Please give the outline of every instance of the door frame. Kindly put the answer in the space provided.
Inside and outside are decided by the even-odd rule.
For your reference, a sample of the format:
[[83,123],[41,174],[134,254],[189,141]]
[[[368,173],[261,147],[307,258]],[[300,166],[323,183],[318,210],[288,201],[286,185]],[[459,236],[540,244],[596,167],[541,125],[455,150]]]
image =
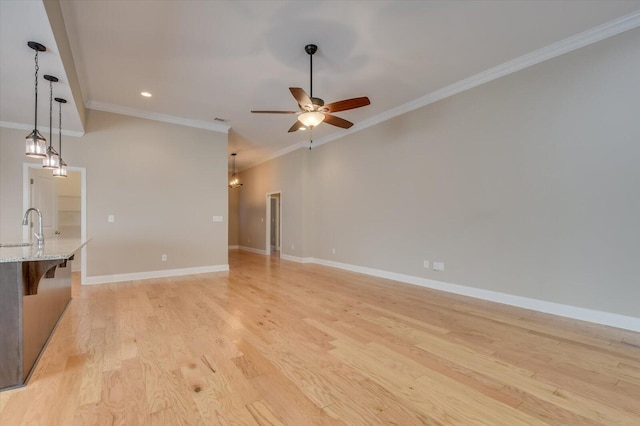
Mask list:
[[[87,241],[87,224],[86,169],[85,167],[78,167],[70,166],[66,169],[71,172],[80,172],[81,184],[81,241]],[[29,169],[41,169],[42,165],[39,163],[23,163],[23,212],[27,210],[30,206],[30,201]],[[85,284],[87,276],[87,255],[86,244],[81,249],[81,284]],[[27,240],[29,237],[29,229],[25,228],[23,231],[23,240]]]
[[270,233],[271,223],[271,204],[270,200],[272,195],[279,195],[280,202],[279,215],[280,223],[279,228],[280,251],[282,255],[283,239],[282,241],[283,216],[282,199],[283,195],[281,190],[266,193],[266,201],[265,240],[265,251],[266,255],[271,255]]

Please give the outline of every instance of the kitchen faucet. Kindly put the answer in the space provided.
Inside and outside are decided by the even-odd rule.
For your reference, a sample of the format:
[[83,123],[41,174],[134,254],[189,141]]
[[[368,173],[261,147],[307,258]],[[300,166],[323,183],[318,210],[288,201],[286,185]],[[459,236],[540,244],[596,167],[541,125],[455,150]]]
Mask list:
[[38,226],[38,233],[33,233],[38,242],[38,248],[42,248],[44,244],[43,226],[42,215],[39,209],[33,208],[29,208],[25,213],[23,217],[22,224],[24,226],[28,225],[28,218],[31,211],[37,212],[39,225]]

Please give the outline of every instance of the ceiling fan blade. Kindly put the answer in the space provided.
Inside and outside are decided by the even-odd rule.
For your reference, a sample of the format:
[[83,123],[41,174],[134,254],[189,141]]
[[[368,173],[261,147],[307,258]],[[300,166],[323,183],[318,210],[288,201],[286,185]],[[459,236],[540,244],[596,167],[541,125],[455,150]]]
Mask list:
[[291,127],[288,131],[289,132],[294,132],[303,128],[304,128],[304,124],[297,120],[296,121]]
[[290,91],[302,109],[306,109],[309,108],[313,109],[313,104],[310,98],[302,88],[290,87]]
[[352,122],[351,122],[336,116],[326,113],[325,114],[324,122],[335,126],[347,129],[354,125],[353,124]]
[[251,113],[260,113],[279,114],[297,114],[301,111],[281,111],[261,110],[252,110]]
[[324,108],[328,108],[328,112],[336,112],[348,110],[357,108],[369,105],[370,101],[368,97],[360,97],[334,102],[324,106]]

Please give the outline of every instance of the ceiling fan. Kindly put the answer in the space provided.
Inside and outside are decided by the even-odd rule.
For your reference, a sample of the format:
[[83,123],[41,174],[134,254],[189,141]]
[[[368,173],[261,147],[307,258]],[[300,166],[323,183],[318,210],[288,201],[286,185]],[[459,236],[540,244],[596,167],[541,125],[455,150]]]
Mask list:
[[323,122],[342,128],[348,129],[354,124],[351,122],[336,116],[333,113],[362,107],[370,104],[369,97],[363,97],[353,98],[335,102],[325,105],[321,98],[313,97],[313,55],[318,49],[316,45],[312,44],[307,44],[304,49],[310,58],[310,96],[302,88],[290,87],[289,90],[298,103],[300,111],[274,111],[254,110],[250,112],[255,113],[286,114],[294,114],[298,115],[297,120],[287,132],[293,132],[309,128],[313,128]]

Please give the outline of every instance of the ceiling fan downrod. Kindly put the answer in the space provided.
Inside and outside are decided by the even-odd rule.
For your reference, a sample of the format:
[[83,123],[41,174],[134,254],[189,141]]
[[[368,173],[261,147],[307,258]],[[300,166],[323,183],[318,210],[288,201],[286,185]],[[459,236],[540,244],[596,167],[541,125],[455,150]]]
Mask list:
[[314,54],[317,50],[317,45],[313,44],[309,44],[305,46],[305,48],[306,53],[310,56],[310,93],[309,97],[313,99],[313,63],[312,59]]

